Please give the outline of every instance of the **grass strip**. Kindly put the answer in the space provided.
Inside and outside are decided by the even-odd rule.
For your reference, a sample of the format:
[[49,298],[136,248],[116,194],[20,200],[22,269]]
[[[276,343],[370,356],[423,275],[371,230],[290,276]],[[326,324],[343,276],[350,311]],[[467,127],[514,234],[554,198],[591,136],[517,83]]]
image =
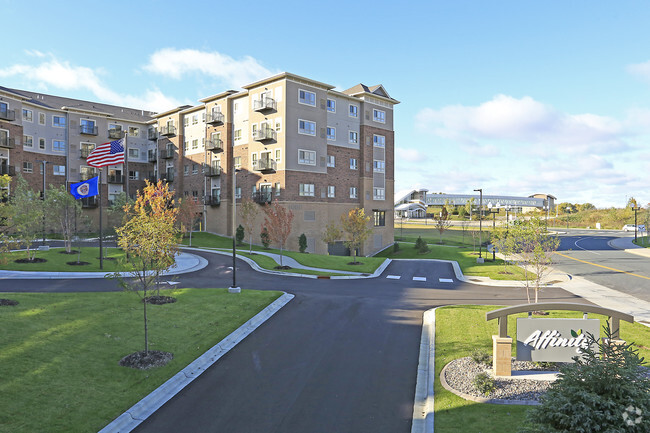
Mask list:
[[50,432],[97,431],[175,374],[280,296],[280,292],[246,290],[236,295],[228,294],[226,289],[174,289],[163,292],[179,299],[175,304],[148,305],[150,349],[172,352],[175,358],[165,367],[141,371],[118,366],[121,357],[144,349],[142,303],[136,295],[124,292],[35,294],[1,293],[1,297],[18,301],[20,305],[0,308],[3,332],[0,342],[0,371],[4,372],[0,386],[0,431],[13,433],[46,431]]
[[[47,251],[37,251],[35,257],[47,261],[40,263],[16,263],[15,260],[26,258],[27,255],[25,251],[14,251],[3,255],[5,259],[4,263],[0,263],[0,269],[4,270],[21,271],[64,272],[111,272],[124,269],[118,269],[118,261],[125,256],[123,252],[120,248],[103,248],[104,255],[103,266],[100,270],[99,247],[80,247],[81,252],[80,261],[89,263],[86,265],[71,265],[66,263],[71,262],[77,262],[78,254],[64,254],[65,248],[51,248]],[[75,247],[76,250],[80,249]]]
[[[436,312],[435,368],[436,372],[434,387],[435,403],[435,433],[477,432],[488,433],[515,433],[523,423],[527,406],[483,404],[465,400],[444,389],[440,383],[439,377],[443,367],[452,360],[468,356],[477,348],[492,354],[492,335],[499,334],[496,321],[485,321],[485,313],[502,307],[494,306],[464,306],[440,307]],[[650,360],[650,328],[637,323],[633,324],[621,322],[621,337],[629,342],[635,342],[642,356]],[[582,312],[552,311],[545,318],[582,318]],[[516,317],[526,317],[526,314],[509,316],[508,327],[514,337],[516,327]],[[605,323],[606,317],[590,313],[589,318],[601,318],[601,325]],[[516,341],[513,341],[513,357],[516,353]]]

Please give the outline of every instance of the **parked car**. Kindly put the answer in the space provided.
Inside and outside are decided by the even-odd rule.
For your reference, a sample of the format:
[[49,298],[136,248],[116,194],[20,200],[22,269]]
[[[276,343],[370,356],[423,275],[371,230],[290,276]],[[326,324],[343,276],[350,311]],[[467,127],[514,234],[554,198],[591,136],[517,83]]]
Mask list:
[[[633,224],[626,224],[622,227],[622,231],[627,231],[625,232],[631,231],[635,231],[635,225]],[[637,225],[637,231],[641,232],[645,231],[645,225]]]

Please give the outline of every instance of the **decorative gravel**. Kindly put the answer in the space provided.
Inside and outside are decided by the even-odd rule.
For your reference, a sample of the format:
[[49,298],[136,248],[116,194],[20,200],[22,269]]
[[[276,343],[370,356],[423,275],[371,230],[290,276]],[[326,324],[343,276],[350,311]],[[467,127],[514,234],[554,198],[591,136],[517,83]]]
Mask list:
[[[540,396],[547,391],[552,381],[519,379],[511,379],[500,377],[495,377],[495,389],[487,396],[479,392],[472,383],[477,374],[486,372],[492,376],[491,365],[477,364],[470,356],[450,361],[445,370],[445,379],[450,387],[457,391],[474,397],[501,400],[515,400],[538,401]],[[512,360],[512,371],[543,371],[543,369],[533,362]]]

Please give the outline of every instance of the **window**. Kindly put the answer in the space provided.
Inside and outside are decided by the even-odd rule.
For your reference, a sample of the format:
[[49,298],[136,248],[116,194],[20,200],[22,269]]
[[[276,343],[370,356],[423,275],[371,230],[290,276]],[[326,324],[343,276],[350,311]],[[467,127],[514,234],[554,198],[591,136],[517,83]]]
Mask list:
[[374,160],[374,164],[373,169],[374,172],[381,172],[381,173],[385,172],[385,161],[379,160]]
[[352,117],[357,118],[358,116],[358,107],[355,105],[350,104],[349,107],[349,117]]
[[373,110],[373,120],[380,123],[385,123],[385,111],[374,109]]
[[198,115],[193,115],[192,118],[192,125],[194,125],[198,124]]
[[239,103],[235,102],[233,108],[233,112],[235,115],[238,111],[238,104]]
[[23,121],[32,122],[33,122],[33,110],[23,109],[22,112]]
[[241,129],[239,129],[234,131],[234,141],[238,141],[241,140]]
[[189,164],[185,164],[184,167],[184,174],[185,176],[189,175]]
[[280,163],[281,161],[281,149],[276,149],[275,152],[275,159],[276,163]]
[[202,114],[201,118],[202,122],[205,122],[206,118],[206,113],[204,112],[202,112]]
[[236,187],[235,190],[235,198],[240,199],[241,197],[241,187]]
[[23,167],[22,171],[25,173],[33,173],[33,163],[31,162],[24,161],[23,163]]
[[85,134],[95,134],[95,122],[94,120],[86,119],[80,119],[80,133]]
[[314,165],[315,165],[316,157],[316,152],[314,151],[303,150],[299,150],[299,164]]
[[46,143],[44,138],[39,138],[39,149],[43,149],[44,150],[46,146],[45,143],[46,145]]
[[331,155],[327,155],[327,167],[335,167],[335,156]]
[[314,195],[315,187],[314,189],[314,184],[300,184],[299,195],[302,196],[309,196],[313,197]]
[[184,117],[184,125],[185,127],[189,126],[189,117]]
[[257,153],[252,153],[251,158],[252,164],[254,168],[257,164]]
[[61,116],[53,116],[53,126],[55,127],[59,127],[64,128],[66,125],[66,121],[65,117]]
[[333,141],[337,140],[336,139],[336,129],[328,126],[327,129],[327,139]]
[[302,134],[310,135],[315,136],[316,127],[316,123],[314,122],[299,119],[299,133]]
[[53,140],[53,151],[60,152],[65,152],[65,142],[60,140]]
[[53,165],[53,175],[60,176],[65,176],[65,165]]
[[139,173],[138,171],[134,171],[130,170],[129,173],[129,180],[139,180]]
[[381,147],[385,147],[385,136],[381,135],[373,135],[373,142],[374,146]]
[[281,186],[280,182],[276,182],[278,183],[275,183],[275,195],[278,196],[280,195],[281,191]]
[[40,113],[39,111],[39,124],[41,125],[45,125],[46,123],[46,117],[45,113]]
[[33,137],[29,135],[23,135],[23,146],[26,147],[33,147]]
[[349,131],[349,143],[352,144],[357,144],[358,142],[358,133],[354,131]]
[[238,156],[234,157],[234,165],[235,169],[241,169],[241,156]]
[[332,185],[328,186],[327,195],[328,198],[334,198],[335,196],[335,186],[330,186]]
[[189,149],[189,141],[185,140],[187,141],[184,141],[183,148],[184,148],[184,152],[187,152]]
[[312,92],[304,90],[299,90],[299,103],[314,106],[316,105],[316,96],[314,92]]
[[355,170],[359,169],[358,168],[358,163],[357,159],[353,158],[350,158],[350,169]]
[[358,191],[357,187],[350,187],[350,198],[357,198],[358,196]]
[[192,174],[198,174],[198,165],[197,163],[193,163],[192,166]]
[[139,158],[139,149],[129,148],[128,151],[129,160],[130,159],[132,158],[135,159]]
[[140,132],[140,131],[138,127],[131,127],[131,125],[128,129],[128,135],[134,137],[138,137]]
[[275,122],[275,128],[276,132],[280,132],[281,130],[281,119],[276,119]]
[[193,139],[192,142],[192,148],[193,150],[198,149],[198,139]]
[[327,99],[327,111],[330,112],[336,112],[336,102],[335,100]]
[[377,227],[381,226],[385,226],[385,211],[378,211],[374,210],[373,212],[374,220],[374,226]]
[[374,188],[374,191],[373,196],[374,200],[384,200],[385,198],[385,189],[383,188]]

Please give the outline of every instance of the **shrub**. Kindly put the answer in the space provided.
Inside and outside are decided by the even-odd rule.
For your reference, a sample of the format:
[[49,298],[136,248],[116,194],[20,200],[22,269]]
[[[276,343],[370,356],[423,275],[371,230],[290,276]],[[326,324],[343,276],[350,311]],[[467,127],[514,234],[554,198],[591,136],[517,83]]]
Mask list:
[[476,363],[481,364],[490,365],[492,362],[492,355],[480,349],[476,349],[472,352],[471,357]]
[[264,226],[261,231],[260,235],[262,244],[265,249],[268,249],[271,243],[270,236],[266,227]]
[[396,253],[398,252],[400,248],[399,243],[395,242],[393,246],[393,252]]
[[236,237],[235,235],[236,240],[237,245],[241,245],[243,240],[245,236],[245,232],[244,228],[241,224],[237,227],[236,232]]
[[[582,349],[581,357],[574,357],[575,363],[560,365],[560,374],[547,393],[540,398],[541,405],[530,409],[527,413],[525,425],[520,433],[567,432],[583,433],[599,431],[608,432],[650,432],[650,379],[640,367],[644,363],[644,359],[639,357],[638,350],[632,348],[631,344],[620,345],[612,344],[609,326],[605,325],[604,333],[607,339],[599,340],[588,334],[587,339],[588,348]],[[595,351],[594,344],[598,347]]]
[[493,378],[487,373],[480,373],[475,376],[472,383],[477,390],[484,395],[487,396],[494,391],[495,387],[496,387],[494,378]]
[[415,249],[421,254],[423,254],[429,251],[429,249],[426,241],[421,238],[421,236],[419,236],[415,244]]
[[422,236],[418,236],[418,237],[415,243],[414,248],[419,251],[423,242],[424,242],[421,237]]
[[298,239],[299,245],[299,251],[302,253],[304,253],[307,247],[307,239],[305,234],[304,233],[299,236],[299,241]]

